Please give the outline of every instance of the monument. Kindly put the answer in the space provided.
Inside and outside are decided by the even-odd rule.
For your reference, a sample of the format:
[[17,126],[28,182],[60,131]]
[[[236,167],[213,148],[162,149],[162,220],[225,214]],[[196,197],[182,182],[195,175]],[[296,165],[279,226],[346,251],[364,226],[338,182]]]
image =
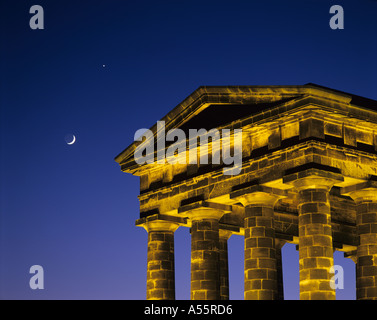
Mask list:
[[[198,161],[173,163],[158,161],[139,165],[133,154],[144,141],[135,141],[115,158],[123,171],[140,177],[140,217],[135,224],[145,228],[148,234],[147,299],[175,299],[174,253],[174,232],[180,227],[189,227],[191,232],[191,299],[210,300],[229,299],[228,261],[227,242],[232,235],[243,235],[245,256],[244,267],[245,284],[244,299],[267,300],[283,299],[281,247],[286,243],[296,244],[299,251],[300,300],[335,300],[330,270],[333,265],[333,251],[338,250],[356,263],[356,299],[377,299],[377,101],[312,84],[296,86],[201,86],[164,117],[165,130],[180,129],[189,137],[190,129],[204,129],[204,136],[212,129],[229,129],[233,138],[215,146],[213,136],[205,145],[201,140],[198,146]],[[233,173],[224,174],[229,168],[229,164],[212,162],[216,152],[222,152],[226,145],[232,152],[241,147],[242,165]],[[150,129],[154,138],[158,136],[157,124]],[[234,132],[242,129],[241,139],[234,138]],[[208,159],[207,164],[199,161],[205,152]],[[154,148],[152,160],[158,158],[158,148]],[[188,151],[190,142],[188,137],[185,146]]]

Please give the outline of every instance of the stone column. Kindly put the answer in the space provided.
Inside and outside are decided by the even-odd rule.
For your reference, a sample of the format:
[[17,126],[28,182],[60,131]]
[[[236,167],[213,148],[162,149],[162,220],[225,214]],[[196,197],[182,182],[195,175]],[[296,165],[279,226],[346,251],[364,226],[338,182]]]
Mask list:
[[359,244],[357,248],[356,281],[356,295],[358,300],[377,300],[377,181],[372,181],[360,186],[364,188],[349,193],[356,203],[356,224],[357,234],[359,238]]
[[143,226],[148,232],[147,274],[147,300],[175,300],[175,281],[174,258],[174,232],[180,226],[176,223],[160,220],[154,220],[145,223]]
[[245,300],[273,300],[277,298],[277,270],[275,244],[274,218],[274,212],[273,207],[278,198],[265,193],[261,194],[250,195],[245,203],[245,291],[244,296]]
[[220,299],[223,300],[229,300],[229,280],[228,257],[228,240],[232,234],[230,231],[222,230],[220,230],[219,237],[219,263],[220,271],[219,269],[220,275]]
[[220,276],[219,253],[220,249],[219,236],[219,220],[224,213],[220,210],[204,208],[195,210],[190,213],[189,216],[192,222],[191,233],[191,300],[220,300]]
[[245,281],[244,296],[245,300],[276,300],[278,296],[277,273],[277,268],[275,244],[274,215],[274,206],[281,196],[271,193],[272,189],[257,185],[243,190],[237,191],[231,194],[231,198],[237,199],[244,205],[245,209],[244,226],[245,230]]
[[297,173],[284,178],[285,182],[289,181],[295,187],[298,192],[298,205],[299,217],[298,221],[299,233],[299,256],[300,278],[300,300],[335,300],[335,289],[332,289],[331,282],[332,275],[329,271],[333,263],[333,249],[331,219],[329,196],[329,192],[333,185],[338,181],[342,181],[343,178],[338,174],[315,169]]

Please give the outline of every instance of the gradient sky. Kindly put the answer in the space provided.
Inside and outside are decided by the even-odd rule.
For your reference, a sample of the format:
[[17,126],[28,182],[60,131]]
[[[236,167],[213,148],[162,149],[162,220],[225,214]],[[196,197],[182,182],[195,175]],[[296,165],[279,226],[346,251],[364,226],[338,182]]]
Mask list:
[[[345,1],[310,0],[264,1],[192,1],[37,0],[29,1],[3,0],[0,6],[0,41],[1,175],[0,299],[145,299],[147,236],[146,230],[133,226],[139,215],[139,178],[121,172],[113,158],[132,143],[135,131],[145,127],[149,128],[201,85],[300,85],[310,82],[377,100],[377,0]],[[187,228],[179,228],[176,233],[176,299],[188,299],[190,288],[190,236]],[[229,241],[230,299],[243,299],[243,237],[232,236]],[[293,244],[283,247],[285,299],[298,299],[298,254]],[[355,299],[355,265],[336,251],[335,263],[343,266],[345,274],[344,290],[338,290],[337,299]],[[31,290],[29,285],[31,265],[42,265],[45,273],[45,290]],[[345,30],[331,30],[329,9],[335,3],[344,7]],[[29,8],[37,3],[44,8],[45,30],[31,30]],[[76,144],[66,145],[65,136],[70,133],[77,135]]]

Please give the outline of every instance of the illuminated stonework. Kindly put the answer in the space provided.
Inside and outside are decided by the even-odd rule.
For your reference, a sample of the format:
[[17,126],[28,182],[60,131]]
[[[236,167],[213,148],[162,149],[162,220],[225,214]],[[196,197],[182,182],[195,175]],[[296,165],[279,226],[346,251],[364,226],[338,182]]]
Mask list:
[[[236,175],[223,175],[223,164],[173,164],[147,164],[140,166],[134,162],[133,154],[139,142],[135,142],[115,158],[123,171],[140,177],[140,218],[136,222],[136,226],[143,226],[149,233],[148,242],[147,299],[174,299],[174,232],[179,226],[191,228],[191,299],[229,299],[227,241],[231,235],[240,235],[245,237],[245,299],[283,299],[281,248],[287,242],[296,244],[299,249],[300,277],[300,300],[335,299],[335,290],[331,289],[331,277],[330,268],[333,264],[333,250],[339,250],[356,263],[357,299],[377,299],[377,102],[372,100],[315,85],[309,84],[301,86],[258,86],[200,87],[163,118],[167,129],[180,128],[186,132],[190,129],[242,129],[242,171]],[[150,129],[157,135],[155,126]]]

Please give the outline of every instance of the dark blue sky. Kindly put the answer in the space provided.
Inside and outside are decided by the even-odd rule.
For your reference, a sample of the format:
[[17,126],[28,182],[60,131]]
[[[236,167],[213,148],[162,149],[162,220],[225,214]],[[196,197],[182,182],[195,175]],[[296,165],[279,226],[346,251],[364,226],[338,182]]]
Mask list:
[[[5,299],[145,299],[147,233],[133,224],[139,215],[138,198],[139,179],[122,172],[113,158],[131,143],[136,130],[151,126],[201,85],[298,85],[310,82],[377,100],[377,0],[347,1],[308,0],[266,1],[118,1],[112,0],[70,1],[19,1],[3,0],[0,6],[0,41],[1,175],[1,197],[0,298]],[[190,236],[188,230],[181,228],[176,233],[176,283],[178,299],[188,299],[190,278]],[[229,241],[231,299],[243,299],[243,238],[234,236]],[[288,299],[298,299],[298,254],[292,244],[284,247],[285,292]],[[355,298],[354,263],[336,252],[335,263],[343,265],[345,272],[345,290],[338,290],[338,298]],[[31,290],[29,286],[29,268],[35,264],[43,266],[45,273],[45,290]],[[329,9],[335,3],[344,7],[345,30],[331,30]],[[44,8],[45,30],[31,30],[29,8],[36,3]],[[68,146],[63,138],[71,132],[78,138],[74,145]]]

